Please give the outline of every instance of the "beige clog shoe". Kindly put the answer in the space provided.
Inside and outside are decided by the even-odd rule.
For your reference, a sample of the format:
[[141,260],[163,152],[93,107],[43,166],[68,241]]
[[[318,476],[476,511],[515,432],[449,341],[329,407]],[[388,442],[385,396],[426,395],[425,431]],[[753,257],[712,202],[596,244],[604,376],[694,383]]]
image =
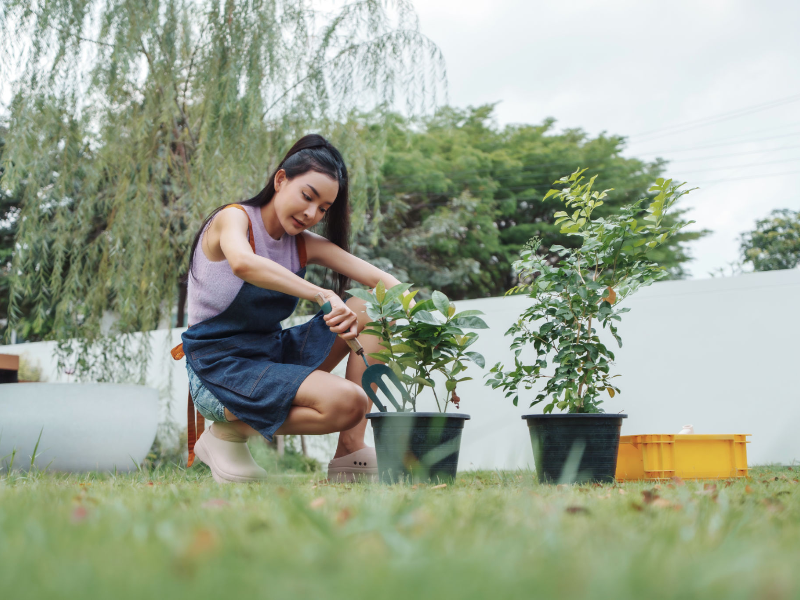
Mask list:
[[328,479],[332,482],[348,482],[359,481],[372,482],[377,481],[378,476],[377,461],[375,449],[371,447],[367,447],[345,456],[331,460],[328,466]]
[[197,440],[194,450],[197,457],[210,467],[214,480],[220,483],[240,483],[264,481],[267,477],[267,472],[255,463],[246,442],[234,442],[221,440],[213,435],[209,430],[205,430]]

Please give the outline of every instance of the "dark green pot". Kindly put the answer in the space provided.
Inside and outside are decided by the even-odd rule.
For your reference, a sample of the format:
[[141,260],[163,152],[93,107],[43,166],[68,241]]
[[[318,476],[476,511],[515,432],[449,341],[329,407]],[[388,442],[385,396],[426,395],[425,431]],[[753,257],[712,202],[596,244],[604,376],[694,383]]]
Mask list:
[[470,419],[469,415],[463,414],[378,412],[365,415],[371,422],[373,428],[380,480],[386,483],[393,483],[401,481],[426,482],[431,481],[435,482],[452,481],[456,476],[462,431],[466,420]]
[[628,415],[618,414],[595,413],[591,414],[532,414],[521,417],[528,423],[538,480],[543,483],[615,482],[615,477],[620,433],[622,421]]

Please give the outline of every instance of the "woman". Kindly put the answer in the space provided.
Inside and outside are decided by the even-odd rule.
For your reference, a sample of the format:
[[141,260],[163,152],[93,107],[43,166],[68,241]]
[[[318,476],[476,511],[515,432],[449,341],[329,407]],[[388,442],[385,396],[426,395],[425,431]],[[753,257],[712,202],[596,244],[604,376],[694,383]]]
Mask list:
[[[361,386],[364,363],[349,350],[346,340],[355,338],[369,321],[360,299],[341,300],[349,279],[373,288],[381,279],[389,288],[399,280],[348,253],[349,219],[347,169],[339,152],[320,135],[307,135],[290,149],[259,195],[238,205],[227,205],[215,210],[202,226],[193,243],[188,282],[189,328],[182,336],[192,399],[199,413],[213,424],[198,439],[194,450],[219,482],[243,482],[263,480],[267,473],[254,462],[246,444],[246,437],[259,434],[271,441],[273,435],[320,434],[340,432],[336,452],[328,467],[329,479],[376,475],[375,450],[364,445],[365,415],[372,407]],[[320,292],[333,307],[329,314],[318,313],[306,324],[282,330],[280,323],[292,314],[300,297],[313,301]],[[318,264],[339,273],[335,290],[324,289],[304,279],[306,264]],[[329,372],[349,353],[345,380]],[[366,336],[361,341],[367,353],[379,351],[378,337]],[[306,231],[323,221],[325,237]]]

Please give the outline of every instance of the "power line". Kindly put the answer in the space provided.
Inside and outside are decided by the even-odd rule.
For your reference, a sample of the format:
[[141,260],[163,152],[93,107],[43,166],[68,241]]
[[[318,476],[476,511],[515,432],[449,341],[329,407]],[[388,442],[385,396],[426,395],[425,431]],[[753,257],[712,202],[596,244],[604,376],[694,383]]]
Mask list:
[[744,140],[732,143],[726,141],[712,144],[664,150],[645,152],[637,152],[637,156],[658,155],[664,155],[670,153],[685,152],[718,147],[765,141],[770,141],[790,137],[795,137],[800,135],[800,132],[799,132],[775,136]]
[[[538,167],[545,166],[563,166],[568,168],[570,172],[576,168],[578,164],[565,162],[553,162],[549,163],[539,163],[514,169],[509,169],[504,172],[514,172],[510,175],[498,176],[486,175],[485,179],[474,177],[457,178],[451,177],[447,173],[443,174],[453,185],[467,185],[481,183],[491,184],[497,182],[529,176],[546,175],[552,170],[544,170]],[[690,159],[678,159],[670,162],[692,162],[709,160],[734,156],[769,153],[779,151],[800,148],[800,144],[775,148],[694,158]],[[380,189],[388,191],[395,190],[403,190],[411,192],[424,193],[407,185],[399,183],[397,184],[381,185]],[[591,168],[594,163],[589,162],[582,165],[588,169],[590,175],[620,168],[622,166],[614,165],[606,167]],[[538,189],[533,185],[520,185],[518,186],[500,186],[500,189],[512,191],[526,189]],[[705,170],[718,170],[728,168],[737,168],[741,165],[694,170],[690,172],[701,172]],[[451,172],[468,175],[486,171],[480,170],[469,171],[465,170],[457,172]],[[792,159],[785,161],[774,161],[777,162],[788,162]],[[497,171],[501,174],[505,171]]]
[[648,141],[684,132],[690,130],[715,124],[792,103],[800,101],[800,94],[795,95],[743,108],[713,116],[703,118],[678,124],[671,125],[630,136],[628,138],[638,138],[643,137],[648,138]]
[[683,171],[680,173],[693,173],[710,171],[723,170],[738,168],[746,168],[754,166],[758,166],[793,162],[800,163],[800,158],[788,159],[775,161],[734,165],[721,167],[701,169],[697,170]]
[[[769,178],[779,176],[785,176],[795,174],[800,174],[800,170],[796,171],[792,171],[776,173],[758,174],[732,178],[726,178],[708,181],[690,182],[686,182],[694,186],[714,184],[723,182],[752,179]],[[418,207],[441,206],[451,205],[452,199],[439,202],[427,202]],[[528,197],[516,197],[512,199],[518,202],[538,201],[541,200],[541,196],[530,196]],[[762,163],[756,163],[748,166],[761,166]],[[527,189],[546,189],[531,186]],[[495,201],[501,201],[505,199],[494,198]],[[676,181],[682,182],[681,178]],[[717,169],[708,169],[712,171]],[[424,196],[427,194],[420,193]]]
[[795,171],[781,172],[782,173],[763,174],[731,178],[726,178],[702,182],[694,182],[693,185],[705,185],[724,182],[740,180],[766,178],[791,175],[800,174],[800,169]]
[[734,156],[740,156],[745,155],[766,153],[785,150],[800,148],[800,145],[793,145],[789,146],[786,146],[775,148],[760,150],[755,150],[743,152],[733,153],[703,157],[670,160],[669,163],[678,162],[691,162],[715,159],[718,158],[724,158]]
[[[467,179],[453,177],[459,175],[475,175],[485,172],[487,181],[499,181],[510,179],[528,174],[532,175],[549,173],[550,171],[541,169],[546,166],[557,167],[564,167],[573,170],[579,166],[591,167],[594,163],[598,165],[598,161],[586,163],[561,161],[552,161],[550,162],[541,162],[519,167],[498,170],[491,167],[479,169],[467,169],[442,173],[444,177],[450,179],[452,183],[477,183],[481,181],[475,178]],[[737,153],[680,159],[669,160],[668,163],[709,160],[717,158],[774,152],[799,148],[800,145],[790,145],[760,150],[755,150]],[[382,189],[408,189],[404,184],[390,184],[382,187]],[[638,160],[634,157],[620,157],[625,161]],[[783,136],[776,136],[772,138],[762,138],[762,140],[776,139]],[[596,172],[603,172],[606,168],[596,169]],[[686,148],[691,151],[702,147]],[[509,175],[497,175],[503,173],[513,173]],[[718,144],[722,146],[727,146],[730,144]],[[792,136],[800,135],[800,134],[788,134]]]

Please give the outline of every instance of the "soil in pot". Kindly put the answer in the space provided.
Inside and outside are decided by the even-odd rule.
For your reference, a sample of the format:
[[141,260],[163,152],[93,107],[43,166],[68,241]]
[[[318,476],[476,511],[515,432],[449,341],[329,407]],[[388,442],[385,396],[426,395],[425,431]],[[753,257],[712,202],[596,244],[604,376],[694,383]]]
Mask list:
[[386,483],[393,483],[401,481],[425,482],[429,481],[440,482],[453,480],[456,475],[463,423],[471,417],[465,414],[419,413],[400,413],[380,412],[367,414],[366,418],[371,420],[373,428],[380,480]]
[[523,415],[529,427],[537,475],[540,482],[551,483],[614,482],[622,420],[628,415],[598,413],[600,414],[547,414]]

